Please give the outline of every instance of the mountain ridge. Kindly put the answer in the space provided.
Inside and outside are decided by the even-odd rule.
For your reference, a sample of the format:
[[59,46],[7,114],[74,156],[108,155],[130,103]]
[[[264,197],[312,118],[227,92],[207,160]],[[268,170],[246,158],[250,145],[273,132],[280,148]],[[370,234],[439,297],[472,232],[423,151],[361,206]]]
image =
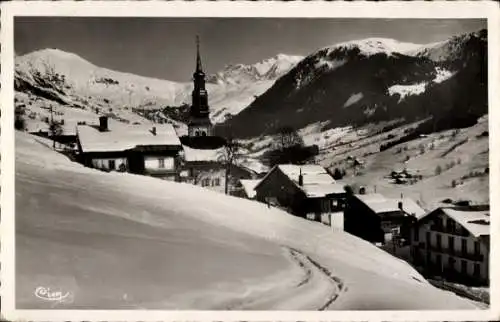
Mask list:
[[[240,113],[224,124],[233,128],[237,136],[247,138],[264,134],[271,134],[286,125],[299,129],[319,121],[329,121],[331,127],[338,127],[403,118],[409,121],[433,116],[437,119],[448,119],[451,126],[457,125],[451,120],[464,111],[470,114],[470,120],[476,119],[487,112],[486,101],[487,96],[486,47],[486,29],[476,32],[453,37],[446,42],[420,47],[416,44],[408,45],[392,40],[385,44],[379,40],[367,39],[359,42],[353,41],[322,48],[303,59],[292,69],[275,82],[273,86]],[[392,49],[405,47],[405,53],[396,52]],[[348,99],[357,94],[355,101]],[[253,125],[245,128],[245,123]]]

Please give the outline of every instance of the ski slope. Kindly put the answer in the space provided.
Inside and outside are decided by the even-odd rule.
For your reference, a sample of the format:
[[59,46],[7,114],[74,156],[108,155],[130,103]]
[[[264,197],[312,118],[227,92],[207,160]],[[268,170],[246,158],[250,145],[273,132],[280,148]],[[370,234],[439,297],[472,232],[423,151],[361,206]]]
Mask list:
[[[351,235],[296,217],[254,201],[226,196],[195,186],[122,173],[105,173],[83,167],[54,152],[28,134],[16,132],[16,264],[17,269],[16,300],[18,308],[52,308],[125,309],[306,309],[310,310],[429,309],[475,309],[474,304],[451,293],[434,288],[406,263]],[[41,301],[32,294],[37,285],[71,292],[70,299],[55,304]]]

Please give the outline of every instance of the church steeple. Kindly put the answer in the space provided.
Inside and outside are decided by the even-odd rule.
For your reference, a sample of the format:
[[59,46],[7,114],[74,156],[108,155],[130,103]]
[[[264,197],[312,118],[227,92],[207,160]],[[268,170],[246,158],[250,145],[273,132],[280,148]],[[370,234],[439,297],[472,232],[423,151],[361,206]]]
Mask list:
[[200,44],[199,37],[196,35],[196,69],[193,75],[193,82],[194,87],[192,93],[192,104],[190,109],[189,134],[191,136],[210,136],[212,126],[209,117],[208,94],[205,87],[205,73],[203,72],[200,51]]
[[202,72],[203,72],[202,68],[202,64],[201,59],[199,47],[199,37],[197,34],[196,39],[197,54],[196,71],[197,73]]

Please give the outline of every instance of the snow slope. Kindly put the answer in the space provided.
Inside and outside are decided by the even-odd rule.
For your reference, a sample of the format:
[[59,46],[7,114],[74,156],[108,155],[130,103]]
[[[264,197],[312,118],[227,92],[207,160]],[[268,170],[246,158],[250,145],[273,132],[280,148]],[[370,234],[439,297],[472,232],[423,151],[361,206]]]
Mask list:
[[127,174],[100,172],[77,165],[36,141],[35,137],[22,133],[16,133],[16,249],[18,274],[16,300],[19,308],[48,308],[52,305],[37,300],[33,295],[33,288],[39,285],[71,291],[71,300],[56,304],[60,308],[249,309],[474,309],[473,304],[450,293],[434,288],[407,264],[364,241],[342,232],[332,230],[323,225],[298,218],[254,201],[226,196],[194,186]]

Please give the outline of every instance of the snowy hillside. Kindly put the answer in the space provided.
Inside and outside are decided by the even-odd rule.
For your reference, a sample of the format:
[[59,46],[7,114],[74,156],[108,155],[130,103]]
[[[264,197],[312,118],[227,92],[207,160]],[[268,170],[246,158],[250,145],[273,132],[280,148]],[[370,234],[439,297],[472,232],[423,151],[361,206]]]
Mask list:
[[[341,181],[352,186],[356,189],[362,186],[369,192],[377,192],[396,198],[403,194],[418,202],[424,209],[431,210],[440,205],[448,198],[454,201],[467,200],[474,204],[489,204],[489,150],[488,115],[477,120],[476,124],[467,128],[438,131],[425,135],[416,134],[415,129],[423,127],[427,121],[420,121],[408,124],[394,122],[390,123],[372,124],[360,127],[329,128],[327,122],[320,122],[307,126],[299,131],[306,145],[317,145],[320,153],[315,157],[314,162],[320,164],[332,172],[337,168],[346,172]],[[257,159],[270,149],[273,139],[270,135],[243,141],[246,145],[252,147],[250,155]],[[405,169],[423,176],[419,180],[396,182],[390,176],[391,172]],[[402,142],[382,150],[382,147],[401,140]],[[361,166],[353,165],[354,158],[360,162]]]
[[455,36],[448,40],[431,44],[424,46],[416,50],[411,51],[410,53],[417,56],[430,58],[431,60],[439,62],[454,60],[459,59],[463,54],[465,47],[472,41],[483,42],[487,42],[487,37],[486,30],[482,30],[477,32]]
[[[113,110],[119,113],[125,110],[139,109],[137,110],[160,109],[169,106],[173,108],[190,103],[191,97],[192,83],[181,83],[145,77],[119,72],[96,66],[77,55],[56,49],[44,49],[21,56],[16,56],[16,69],[15,80],[17,92],[34,94],[40,98],[46,98],[64,106],[81,107],[85,109],[93,109],[97,108],[103,111]],[[228,117],[238,113],[269,88],[275,80],[292,68],[301,57],[281,55],[262,61],[253,65],[238,65],[234,67],[228,67],[223,71],[208,79],[214,80],[207,85],[213,122],[222,122]]]
[[18,132],[16,136],[16,250],[18,273],[16,292],[17,308],[54,308],[53,303],[37,301],[32,290],[41,283],[47,287],[71,291],[71,301],[55,303],[57,308],[102,309],[297,309],[314,310],[475,309],[475,305],[450,293],[434,288],[406,263],[360,239],[317,223],[298,218],[254,201],[226,196],[195,186],[164,181],[148,177],[119,173],[105,173],[82,167],[36,141],[33,136]]

